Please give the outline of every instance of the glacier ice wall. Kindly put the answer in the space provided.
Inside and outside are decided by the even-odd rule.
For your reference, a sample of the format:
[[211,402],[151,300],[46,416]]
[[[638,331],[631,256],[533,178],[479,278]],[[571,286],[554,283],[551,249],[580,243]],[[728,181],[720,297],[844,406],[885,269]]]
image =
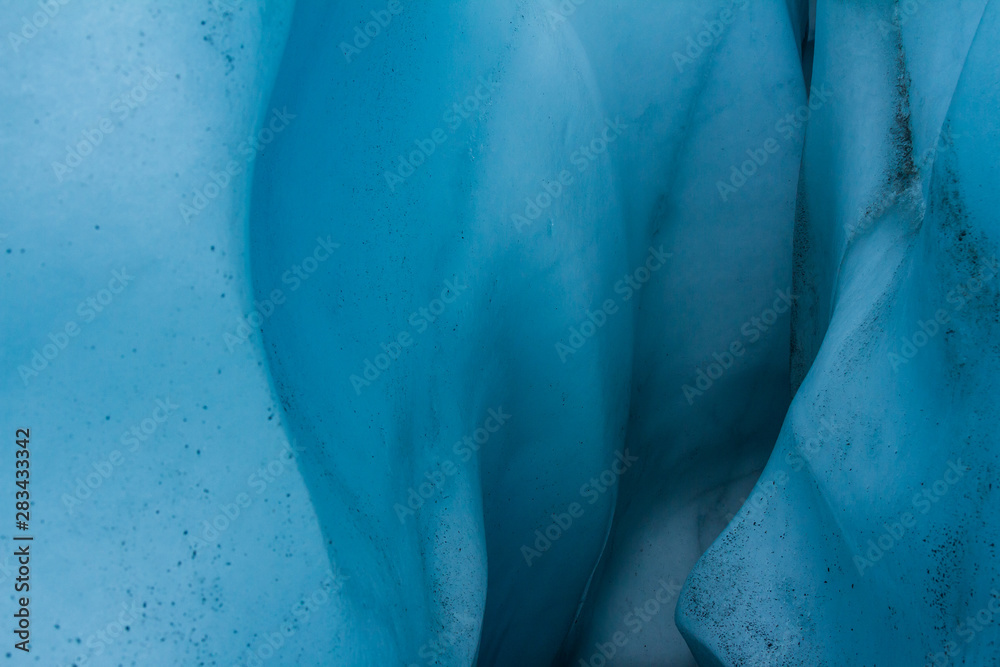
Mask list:
[[[280,664],[321,664],[336,638],[335,565],[329,563],[315,512],[294,463],[260,344],[227,345],[225,336],[252,307],[246,225],[251,170],[262,143],[247,149],[271,116],[268,98],[291,19],[292,3],[192,3],[142,2],[59,2],[51,16],[29,1],[0,3],[0,142],[5,159],[0,164],[0,252],[3,379],[0,415],[6,439],[17,428],[31,428],[34,544],[31,601],[35,618],[29,662],[44,665],[155,665],[242,664],[246,650],[258,651],[271,635],[293,622],[293,637],[286,639]],[[18,567],[6,522],[0,564],[5,616]],[[18,489],[4,482],[5,500]]]
[[[359,39],[363,20],[384,10],[378,2],[336,7],[300,1],[272,103],[299,115],[276,150],[261,156],[255,185],[252,228],[257,299],[280,287],[320,236],[341,244],[336,261],[307,276],[308,298],[292,298],[263,324],[276,384],[297,440],[307,448],[302,465],[332,558],[350,575],[343,592],[351,613],[336,664],[539,664],[585,660],[618,633],[631,633],[617,659],[693,664],[671,617],[680,584],[762,469],[787,406],[793,215],[803,123],[782,118],[806,106],[800,55],[808,14],[783,2],[667,5],[499,2],[402,7],[378,36]],[[754,156],[763,163],[751,178],[725,189],[717,185]],[[632,608],[657,597],[657,615],[625,627]],[[708,367],[736,347],[722,378]],[[741,55],[756,50],[768,69]],[[708,33],[712,49],[693,42]]]
[[844,91],[827,113],[808,125],[796,224],[795,283],[800,294],[793,325],[793,376],[798,388],[771,459],[747,505],[694,569],[678,609],[678,622],[702,665],[756,663],[766,656],[768,664],[994,665],[997,653],[996,525],[990,510],[996,502],[995,401],[998,291],[996,250],[998,81],[994,48],[1000,27],[1000,6],[992,2],[965,2],[954,5],[828,2],[818,7],[814,80],[825,79]]
[[[528,665],[993,664],[996,651],[992,438],[998,291],[995,241],[998,83],[994,55],[1000,11],[993,2],[730,0],[668,2],[560,0],[428,3],[393,0],[86,4],[57,0],[39,20],[31,3],[0,2],[0,96],[4,183],[0,212],[5,428],[32,427],[37,481],[37,659],[42,664]],[[0,584],[10,580],[12,563],[0,555]]]

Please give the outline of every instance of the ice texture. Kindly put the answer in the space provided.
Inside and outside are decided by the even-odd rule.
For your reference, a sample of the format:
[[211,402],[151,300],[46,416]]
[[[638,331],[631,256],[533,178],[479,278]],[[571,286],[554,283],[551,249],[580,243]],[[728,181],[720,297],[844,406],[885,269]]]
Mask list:
[[[254,190],[251,243],[257,296],[263,299],[321,236],[342,244],[335,262],[308,279],[309,298],[295,298],[264,324],[263,338],[294,437],[307,448],[302,467],[332,557],[350,576],[343,591],[348,617],[334,664],[540,665],[586,661],[619,632],[630,634],[614,658],[621,664],[695,664],[672,619],[680,585],[697,558],[735,512],[766,460],[789,401],[789,345],[793,219],[803,124],[776,124],[806,102],[799,50],[808,16],[777,2],[579,4],[523,2],[407,4],[378,37],[354,42],[350,27],[383,6],[300,2],[272,103],[300,115],[275,151],[261,155]],[[719,191],[751,152],[766,162],[744,184]],[[698,373],[737,344],[744,346],[721,378],[699,380]],[[485,441],[459,444],[486,426],[491,409],[510,416]],[[659,597],[655,615],[639,620],[631,610]],[[692,46],[703,32],[712,47]]]
[[[627,666],[996,664],[999,651],[993,440],[1000,343],[1000,291],[995,233],[1000,165],[1000,7],[990,0],[786,0],[606,0],[93,2],[0,2],[1,217],[2,429],[31,427],[35,527],[33,661],[46,665]],[[0,584],[10,591],[13,560],[0,555]]]
[[[244,657],[291,621],[296,629],[270,664],[324,665],[339,627],[329,561],[315,512],[288,446],[262,347],[251,343],[227,347],[225,336],[252,304],[246,225],[252,162],[239,148],[270,116],[269,95],[290,23],[293,4],[280,0],[221,12],[209,2],[83,2],[72,0],[47,17],[35,2],[0,2],[0,183],[0,270],[2,274],[0,420],[3,428],[5,521],[0,529],[0,566],[5,636],[0,662],[52,666],[248,664]],[[32,653],[21,656],[11,631],[18,561],[13,555],[14,437],[16,428],[31,429]],[[233,159],[242,167],[224,188],[209,187]],[[327,603],[299,617],[301,600],[327,591]],[[212,198],[186,220],[183,212],[206,187]]]
[[826,80],[843,93],[808,125],[796,222],[795,281],[799,298],[793,322],[793,381],[798,387],[772,456],[751,499],[694,569],[678,608],[677,621],[702,665],[772,664],[861,665],[996,665],[1000,604],[996,564],[996,395],[999,295],[997,276],[998,149],[997,112],[1000,91],[995,46],[1000,35],[1000,5],[994,2],[863,4],[833,1],[818,5],[814,81]]

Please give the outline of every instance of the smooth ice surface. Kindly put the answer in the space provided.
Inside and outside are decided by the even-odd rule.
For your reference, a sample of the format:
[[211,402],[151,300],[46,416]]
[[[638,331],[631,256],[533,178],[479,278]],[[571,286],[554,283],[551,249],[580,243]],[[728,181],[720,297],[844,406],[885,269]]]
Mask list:
[[[263,327],[277,387],[296,436],[307,449],[302,465],[332,558],[350,575],[343,594],[351,610],[337,664],[464,664],[499,665],[586,661],[619,632],[630,633],[618,661],[694,664],[672,620],[677,593],[691,566],[736,509],[765,461],[787,404],[792,228],[802,122],[778,124],[806,101],[798,47],[805,33],[805,15],[777,2],[676,3],[652,9],[645,2],[572,4],[521,2],[408,5],[360,52],[342,46],[378,3],[336,7],[300,1],[272,104],[298,114],[276,150],[262,155],[255,184],[252,229],[256,294],[263,300],[309,252],[318,236],[341,244],[335,261],[324,265]],[[740,189],[717,186],[756,153],[764,163]],[[735,344],[741,346],[722,377],[698,377]],[[631,610],[652,600],[657,613],[639,618]],[[712,49],[689,47],[702,31],[712,39]]]
[[[31,427],[36,532],[34,657],[39,664],[447,666],[568,665],[991,665],[998,655],[994,491],[999,289],[995,227],[1000,179],[999,8],[995,2],[728,0],[666,2],[579,0],[102,2],[67,1],[31,31],[36,3],[0,1],[0,148],[0,237],[3,429]],[[0,555],[0,585],[11,582],[13,561]]]
[[[24,43],[9,39],[38,8],[34,3],[3,2],[0,78],[0,182],[0,263],[3,278],[0,418],[6,439],[18,428],[31,428],[33,543],[31,605],[34,614],[31,665],[230,665],[289,621],[296,625],[277,664],[320,664],[336,639],[338,605],[330,603],[303,618],[292,611],[304,599],[336,585],[324,582],[331,567],[310,498],[292,459],[259,342],[228,348],[224,336],[251,307],[246,224],[251,163],[239,148],[269,116],[268,97],[291,18],[291,2],[268,2],[266,11],[217,12],[209,3],[145,2],[67,3]],[[241,171],[187,222],[182,211],[234,159]],[[3,523],[0,563],[6,616],[17,566],[10,543],[12,525]],[[5,499],[17,489],[5,482]]]

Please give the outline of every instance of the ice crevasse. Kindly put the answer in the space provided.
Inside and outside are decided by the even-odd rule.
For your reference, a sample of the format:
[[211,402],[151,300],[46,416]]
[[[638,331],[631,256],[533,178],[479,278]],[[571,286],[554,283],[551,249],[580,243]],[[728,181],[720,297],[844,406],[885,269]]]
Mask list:
[[[156,659],[156,664],[507,665],[991,665],[997,654],[993,426],[999,312],[996,245],[1000,9],[994,2],[784,1],[642,2],[244,2],[216,2],[67,4],[34,36],[3,44],[1,140],[4,148],[3,228],[4,408],[62,447],[36,454],[45,473],[38,509],[51,547],[38,556],[40,596],[83,641],[38,628],[39,650],[55,664]],[[81,332],[42,370],[31,365],[34,351],[72,321]],[[87,641],[124,612],[132,630],[117,642]],[[101,143],[79,161],[66,152],[101,127]],[[96,490],[77,483],[107,460],[112,471]],[[22,7],[0,8],[3,25],[20,25]],[[270,635],[288,626],[281,650],[264,651]],[[113,301],[84,306],[116,279]]]

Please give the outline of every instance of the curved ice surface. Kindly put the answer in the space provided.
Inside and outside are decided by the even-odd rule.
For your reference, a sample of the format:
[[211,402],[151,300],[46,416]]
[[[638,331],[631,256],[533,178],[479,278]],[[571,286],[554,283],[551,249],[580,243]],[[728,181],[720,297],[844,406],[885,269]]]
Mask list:
[[997,589],[995,503],[995,403],[998,290],[996,237],[998,165],[996,43],[1000,33],[1000,5],[970,1],[947,9],[927,3],[905,12],[887,2],[874,9],[836,1],[819,8],[814,75],[847,92],[809,126],[799,195],[800,209],[796,234],[796,289],[801,292],[793,329],[794,374],[802,379],[770,461],[747,505],[695,568],[678,609],[678,622],[703,665],[768,664],[986,665],[996,663],[1000,593]]
[[[335,260],[322,266],[263,328],[277,387],[305,456],[302,466],[332,557],[350,576],[342,594],[350,610],[336,664],[463,664],[500,665],[587,661],[622,630],[630,640],[615,649],[618,660],[694,664],[671,619],[678,590],[693,563],[735,510],[765,461],[787,404],[792,225],[802,122],[777,124],[805,102],[799,51],[806,16],[777,2],[678,3],[653,10],[646,4],[496,2],[404,7],[378,37],[353,43],[348,26],[382,6],[336,7],[300,2],[273,103],[299,115],[277,150],[261,156],[254,192],[254,271],[258,297],[264,299],[323,237],[340,244]],[[730,181],[732,171],[756,156],[762,164],[749,179]],[[659,597],[656,614],[636,617],[631,610]],[[768,67],[740,55],[753,47]],[[696,45],[701,33],[711,37],[711,48]]]
[[[119,3],[59,2],[49,19],[35,3],[1,3],[2,66],[0,70],[0,172],[0,246],[3,379],[0,383],[0,416],[9,460],[15,428],[31,428],[33,552],[31,566],[32,651],[25,659],[7,643],[13,665],[153,665],[244,664],[247,650],[258,651],[276,632],[285,643],[277,664],[322,664],[336,640],[338,621],[331,570],[315,513],[292,459],[272,392],[263,349],[252,344],[226,345],[252,301],[245,222],[253,156],[247,142],[269,118],[268,97],[291,19],[292,3],[281,1],[224,12],[206,3],[140,2]],[[0,570],[5,616],[11,614],[17,563],[5,522]],[[13,501],[14,486],[4,482],[4,497]],[[292,638],[279,634],[289,622],[295,624]]]
[[[35,655],[40,664],[413,665],[989,665],[997,654],[993,441],[999,289],[995,227],[1000,144],[996,55],[1000,9],[990,0],[829,2],[765,0],[416,2],[409,0],[59,3],[36,22],[33,7],[3,3],[0,91],[4,189],[0,193],[3,288],[3,424],[32,427],[38,525]],[[10,563],[0,556],[0,584],[10,579]]]

